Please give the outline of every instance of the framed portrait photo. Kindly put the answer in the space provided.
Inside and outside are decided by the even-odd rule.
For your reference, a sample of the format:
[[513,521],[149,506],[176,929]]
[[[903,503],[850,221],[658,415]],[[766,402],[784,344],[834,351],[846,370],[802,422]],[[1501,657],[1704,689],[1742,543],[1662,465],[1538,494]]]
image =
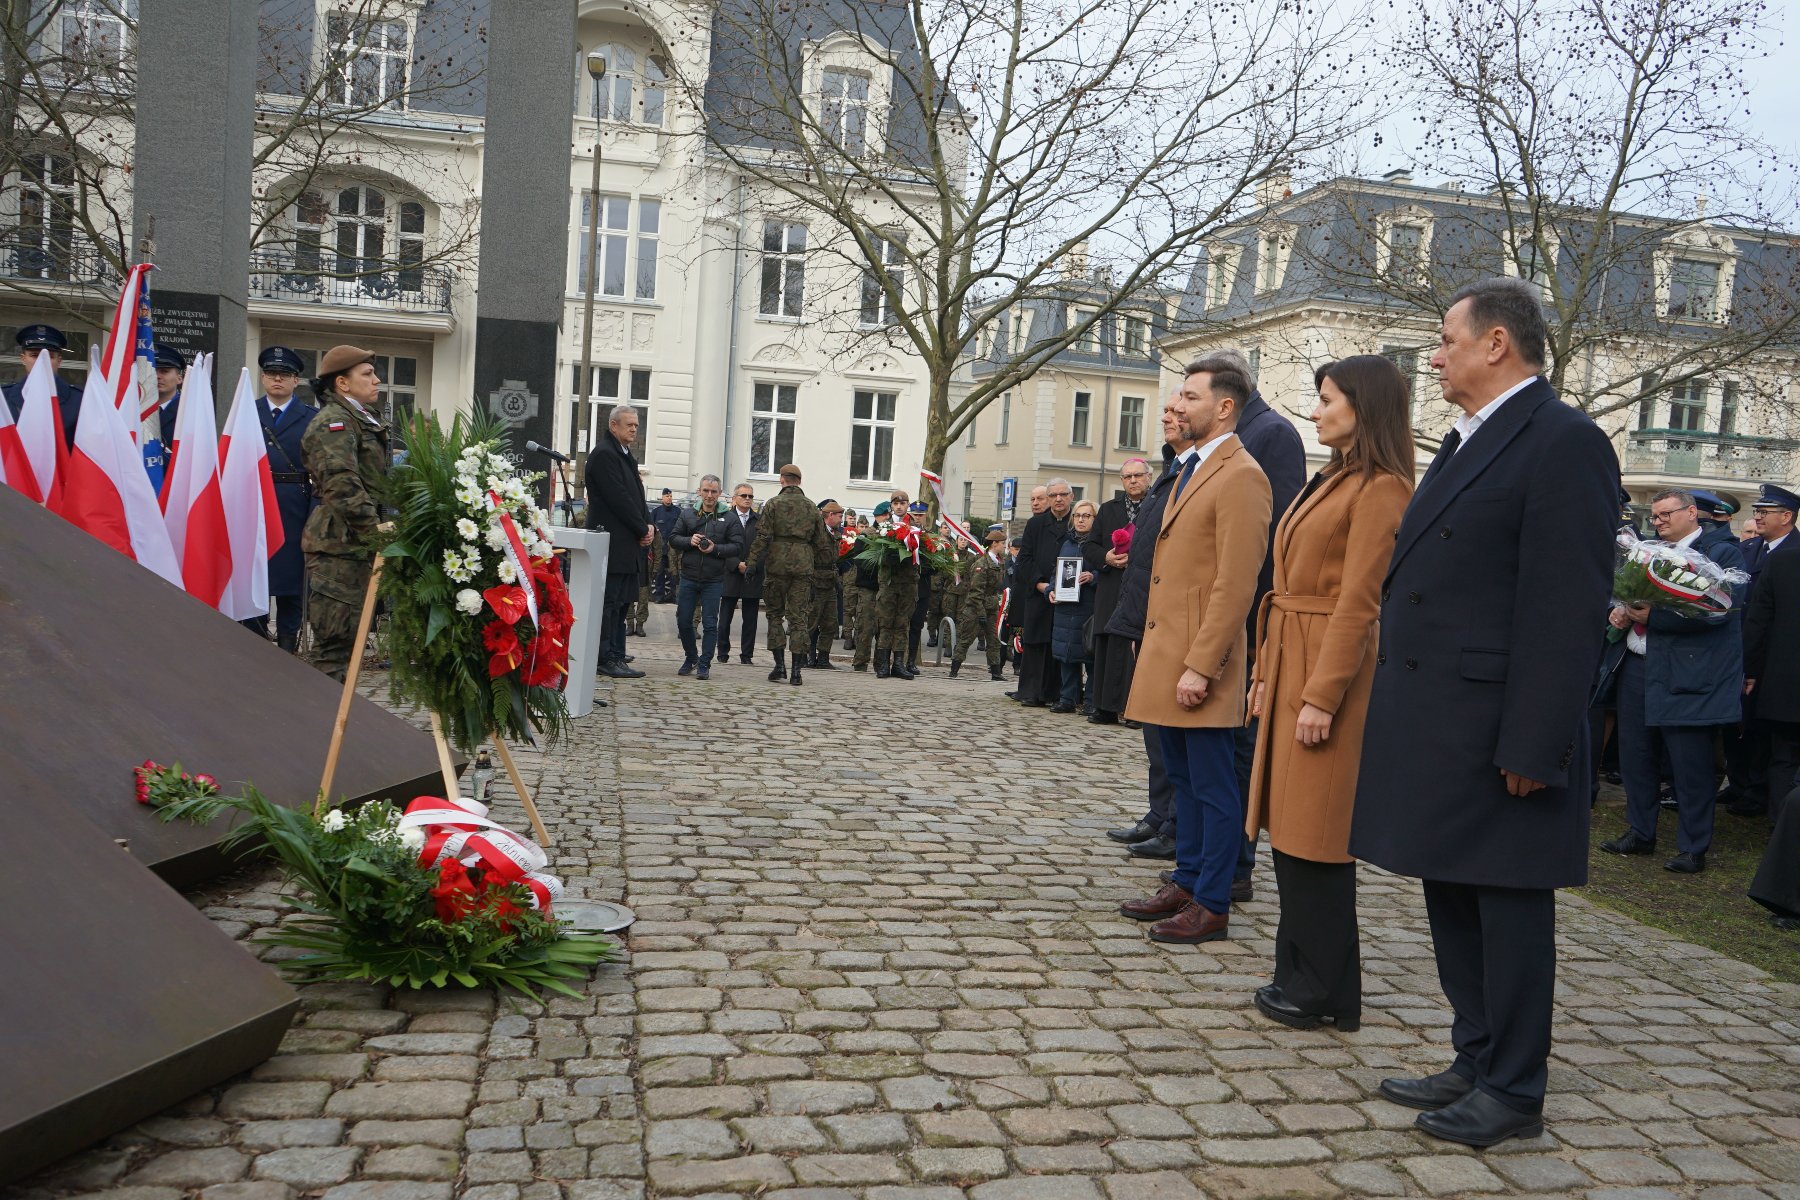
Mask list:
[[1056,571],[1053,592],[1056,602],[1078,602],[1080,598],[1080,587],[1079,578],[1083,568],[1083,559],[1077,555],[1069,557],[1059,557],[1056,561]]

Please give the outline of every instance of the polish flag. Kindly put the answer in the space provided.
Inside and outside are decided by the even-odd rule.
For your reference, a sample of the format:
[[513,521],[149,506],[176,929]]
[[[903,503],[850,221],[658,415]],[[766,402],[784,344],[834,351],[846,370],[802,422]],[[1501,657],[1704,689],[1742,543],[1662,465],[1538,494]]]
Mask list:
[[268,558],[283,546],[284,535],[249,370],[242,369],[220,446],[220,492],[229,535],[231,572],[219,604],[220,611],[236,621],[266,615],[270,608]]
[[163,499],[164,519],[187,592],[217,609],[232,573],[232,549],[219,480],[219,447],[210,377],[212,356],[198,354],[186,373],[178,416],[173,459],[166,478]]
[[64,518],[128,556],[178,587],[182,586],[181,572],[156,496],[145,473],[124,415],[112,403],[111,385],[97,356],[90,364],[74,445],[67,460],[61,511]]
[[13,421],[9,405],[0,400],[0,483],[11,487],[35,502],[42,502],[35,476],[17,425]]
[[22,405],[16,428],[25,458],[28,462],[36,491],[32,498],[56,510],[60,501],[61,467],[66,461],[67,448],[65,444],[54,374],[49,354],[40,352],[22,387]]

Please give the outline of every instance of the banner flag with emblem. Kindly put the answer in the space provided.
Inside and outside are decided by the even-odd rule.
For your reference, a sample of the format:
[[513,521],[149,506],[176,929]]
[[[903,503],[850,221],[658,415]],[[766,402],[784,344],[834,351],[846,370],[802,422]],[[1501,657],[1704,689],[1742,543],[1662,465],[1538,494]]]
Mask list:
[[282,547],[284,534],[249,369],[242,369],[220,443],[220,492],[229,535],[232,569],[219,604],[221,613],[238,621],[266,615],[270,610],[268,558]]
[[73,446],[69,455],[60,513],[67,520],[179,587],[183,585],[180,568],[155,494],[150,485],[124,414],[111,403],[111,386],[96,351],[91,360]]
[[163,495],[164,518],[181,570],[185,591],[217,609],[232,571],[232,551],[219,480],[219,449],[210,376],[214,358],[208,354],[199,354],[187,369]]
[[104,374],[112,383],[114,405],[125,414],[127,426],[139,448],[154,491],[161,492],[166,461],[161,441],[154,363],[155,344],[148,273],[153,265],[142,262],[129,269],[110,327],[102,361]]
[[21,389],[22,402],[16,429],[37,490],[36,500],[57,512],[67,451],[50,353],[39,353]]

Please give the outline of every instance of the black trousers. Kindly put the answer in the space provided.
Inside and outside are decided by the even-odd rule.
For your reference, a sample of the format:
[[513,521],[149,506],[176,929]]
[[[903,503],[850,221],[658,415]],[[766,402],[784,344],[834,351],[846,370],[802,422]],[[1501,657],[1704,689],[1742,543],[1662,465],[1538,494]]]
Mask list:
[[1360,946],[1356,907],[1355,863],[1318,862],[1271,851],[1280,900],[1280,918],[1276,937],[1274,981],[1288,1000],[1311,1013],[1360,1017],[1361,1008]]
[[1047,701],[1051,698],[1049,685],[1051,657],[1049,643],[1035,644],[1022,644],[1019,665],[1017,693],[1021,701]]
[[1764,772],[1764,785],[1767,790],[1769,815],[1777,815],[1789,793],[1795,788],[1800,770],[1800,723],[1770,721],[1758,719],[1755,724],[1767,747],[1767,759]]
[[720,599],[718,626],[718,660],[723,661],[728,657],[731,644],[731,626],[734,616],[742,605],[741,635],[739,642],[742,660],[749,661],[754,651],[759,620],[760,599],[725,596]]
[[1174,802],[1174,790],[1165,769],[1160,733],[1155,725],[1143,725],[1141,730],[1148,760],[1148,776],[1147,780],[1149,809],[1145,819],[1155,824],[1160,834],[1173,837],[1175,825]]
[[[303,597],[299,595],[285,595],[270,597],[275,618],[276,640],[282,649],[295,653],[303,618]],[[266,638],[269,634],[269,616],[245,619],[241,624]]]
[[1542,1110],[1551,1038],[1556,953],[1554,890],[1522,889],[1424,880],[1423,888],[1441,986],[1454,1011],[1452,1040],[1456,1053],[1451,1069],[1514,1110],[1535,1115]]

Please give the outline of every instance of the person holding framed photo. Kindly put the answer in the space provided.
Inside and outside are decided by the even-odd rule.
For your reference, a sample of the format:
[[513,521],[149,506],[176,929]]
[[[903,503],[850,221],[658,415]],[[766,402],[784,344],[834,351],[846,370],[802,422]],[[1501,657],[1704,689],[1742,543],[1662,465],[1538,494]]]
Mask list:
[[1051,655],[1060,667],[1060,690],[1051,712],[1066,714],[1078,711],[1084,702],[1083,671],[1093,665],[1090,624],[1093,616],[1097,578],[1104,563],[1104,549],[1093,534],[1097,510],[1092,501],[1082,500],[1071,509],[1069,526],[1059,547],[1049,595],[1052,607]]
[[1260,604],[1249,712],[1259,719],[1245,833],[1250,840],[1269,829],[1281,908],[1275,946],[1274,979],[1255,993],[1256,1008],[1273,1021],[1308,1030],[1328,1021],[1341,1031],[1360,1025],[1361,991],[1355,865],[1347,849],[1370,692],[1375,676],[1381,585],[1401,519],[1412,492],[1413,452],[1409,385],[1399,368],[1384,356],[1360,355],[1323,365],[1314,373],[1318,402],[1310,417],[1331,457],[1284,514],[1274,537],[1274,586]]

